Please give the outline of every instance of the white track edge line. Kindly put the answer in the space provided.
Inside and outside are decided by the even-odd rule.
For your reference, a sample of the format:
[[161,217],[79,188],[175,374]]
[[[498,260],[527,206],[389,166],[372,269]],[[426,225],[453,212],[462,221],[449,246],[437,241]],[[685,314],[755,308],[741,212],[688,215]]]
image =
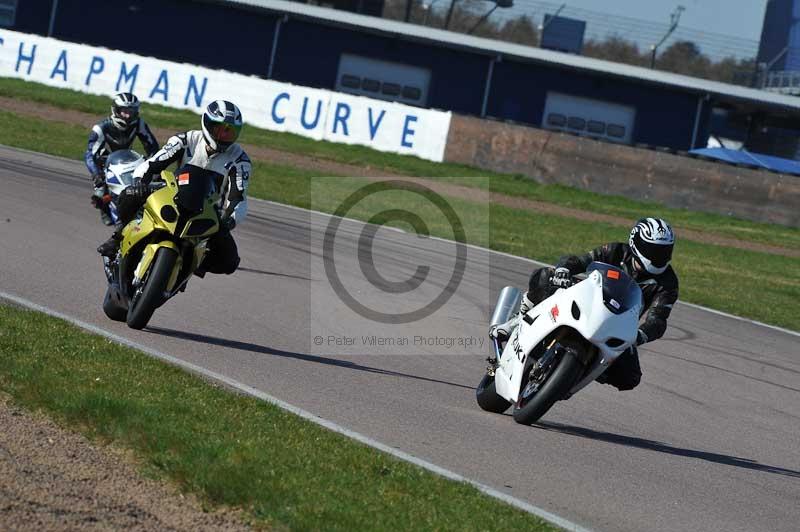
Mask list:
[[486,485],[459,475],[459,474],[358,433],[279,399],[262,391],[213,371],[148,347],[68,315],[33,302],[24,298],[0,291],[0,297],[16,304],[68,322],[87,331],[104,337],[124,346],[139,350],[155,358],[218,382],[252,397],[268,402],[280,408],[332,431],[422,468],[445,478],[458,482],[465,482],[487,495],[572,532],[590,532],[592,531],[557,515]]
[[[700,305],[679,300],[677,304],[686,306],[718,315],[791,335],[800,337],[800,332],[768,324],[728,313]],[[512,254],[472,244],[466,244],[467,247],[485,252],[519,260],[541,266],[551,266],[553,265],[526,257],[517,256]],[[321,215],[330,218],[335,216],[332,214],[269,200],[265,200],[258,198],[248,198],[248,201],[262,202],[281,207]],[[364,221],[347,217],[338,217],[344,220],[361,224],[366,225]],[[453,241],[445,238],[433,236],[427,238],[453,244]],[[405,233],[404,229],[390,227],[392,230]]]

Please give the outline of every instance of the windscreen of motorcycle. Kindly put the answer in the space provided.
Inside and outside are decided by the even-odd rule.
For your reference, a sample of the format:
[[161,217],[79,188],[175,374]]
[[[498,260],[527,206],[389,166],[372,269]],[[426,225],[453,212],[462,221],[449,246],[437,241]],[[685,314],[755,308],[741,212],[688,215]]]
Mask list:
[[603,297],[605,306],[614,314],[621,314],[633,308],[641,308],[642,302],[642,295],[641,290],[637,283],[626,273],[621,269],[612,265],[600,262],[592,262],[587,269],[587,274],[597,271],[602,275]]
[[105,164],[105,175],[107,184],[112,185],[121,185],[125,187],[132,184],[132,174],[136,167],[144,161],[144,157],[132,150],[117,150],[109,155]]
[[175,172],[178,185],[178,193],[175,198],[176,203],[184,215],[195,216],[203,211],[205,200],[215,191],[216,187],[215,183],[217,174],[213,172],[194,165],[184,165]]

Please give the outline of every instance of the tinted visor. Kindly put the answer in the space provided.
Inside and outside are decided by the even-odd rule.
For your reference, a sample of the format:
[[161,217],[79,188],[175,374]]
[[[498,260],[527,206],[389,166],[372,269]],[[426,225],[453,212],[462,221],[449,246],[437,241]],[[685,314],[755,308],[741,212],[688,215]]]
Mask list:
[[235,125],[224,122],[216,122],[211,120],[204,116],[203,118],[206,129],[211,137],[218,143],[223,146],[229,145],[235,142],[238,138],[242,128],[241,124],[239,125]]
[[123,119],[125,122],[130,123],[134,121],[138,118],[139,113],[139,109],[135,107],[116,107],[115,111],[117,116]]
[[665,267],[671,260],[673,245],[656,244],[645,241],[637,236],[634,239],[635,248],[656,267],[661,268]]

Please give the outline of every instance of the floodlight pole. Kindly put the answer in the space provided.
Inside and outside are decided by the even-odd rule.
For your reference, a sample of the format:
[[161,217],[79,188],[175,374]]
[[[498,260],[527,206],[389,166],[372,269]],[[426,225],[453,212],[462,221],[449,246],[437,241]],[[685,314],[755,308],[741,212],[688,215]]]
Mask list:
[[479,19],[467,33],[468,34],[472,34],[485,20],[489,18],[489,16],[500,6],[496,3],[490,10]]
[[455,4],[457,0],[451,0],[450,7],[449,7],[444,26],[444,29],[448,29],[451,19],[454,10]]
[[682,12],[685,11],[685,6],[679,5],[671,15],[671,21],[670,28],[661,40],[655,45],[651,45],[651,59],[650,68],[654,70],[655,65],[657,50],[672,34],[677,29]]
[[53,35],[55,22],[58,6],[58,0],[54,0],[51,8],[51,12],[50,16],[47,36],[52,37]]

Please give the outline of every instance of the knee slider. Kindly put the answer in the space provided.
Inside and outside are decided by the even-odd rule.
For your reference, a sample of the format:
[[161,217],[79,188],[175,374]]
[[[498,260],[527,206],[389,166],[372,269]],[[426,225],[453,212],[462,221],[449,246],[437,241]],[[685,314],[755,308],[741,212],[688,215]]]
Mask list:
[[618,384],[616,386],[619,391],[629,391],[634,389],[640,384],[641,380],[641,373],[629,376],[625,381]]
[[236,255],[235,259],[230,260],[226,265],[226,269],[225,274],[229,275],[233,273],[237,270],[240,263],[240,257]]

